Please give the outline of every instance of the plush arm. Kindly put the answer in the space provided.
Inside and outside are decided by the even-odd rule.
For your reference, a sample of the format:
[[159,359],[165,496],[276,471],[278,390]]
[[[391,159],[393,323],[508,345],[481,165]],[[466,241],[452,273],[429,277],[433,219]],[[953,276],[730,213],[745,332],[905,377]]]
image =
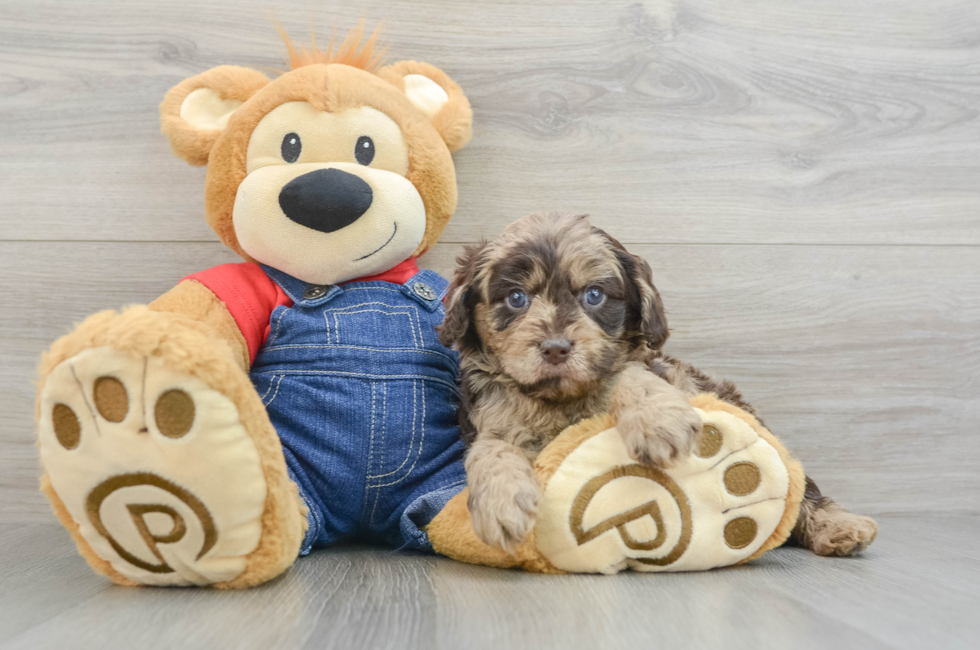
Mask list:
[[206,326],[214,336],[226,342],[232,350],[235,360],[241,368],[247,372],[250,366],[249,359],[249,351],[244,337],[238,325],[226,306],[213,292],[195,280],[184,280],[175,287],[149,304],[150,310],[173,313],[198,322]]

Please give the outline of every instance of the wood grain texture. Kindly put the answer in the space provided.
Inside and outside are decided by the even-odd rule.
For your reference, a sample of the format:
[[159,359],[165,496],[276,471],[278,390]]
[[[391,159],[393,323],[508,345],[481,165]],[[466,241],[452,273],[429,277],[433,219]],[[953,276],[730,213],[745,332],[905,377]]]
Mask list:
[[[275,3],[276,13],[299,39],[311,22],[323,35],[363,17],[386,21],[390,60],[416,58],[440,65],[464,86],[475,108],[476,126],[474,142],[457,156],[461,195],[458,214],[443,236],[446,242],[464,242],[495,234],[511,219],[540,208],[588,211],[626,242],[979,244],[980,240],[980,4],[969,0],[896,3],[846,0],[734,3],[706,0],[591,1],[523,3],[441,0],[401,3],[288,0]],[[0,12],[0,115],[0,194],[4,199],[3,238],[34,240],[214,240],[200,217],[202,173],[176,161],[158,132],[157,104],[167,89],[185,77],[226,62],[273,70],[283,63],[267,0],[42,2],[7,1]]]
[[360,547],[313,552],[275,582],[247,592],[116,587],[89,571],[65,532],[55,525],[0,525],[0,555],[15,561],[0,563],[0,647],[38,649],[75,647],[128,648],[303,648],[482,649],[533,648],[575,650],[590,648],[798,649],[825,648],[975,648],[980,641],[980,625],[974,613],[980,605],[980,555],[974,542],[980,531],[980,518],[964,517],[885,517],[880,540],[860,559],[827,559],[796,549],[777,549],[751,565],[705,573],[601,576],[545,576],[466,565],[446,559]]

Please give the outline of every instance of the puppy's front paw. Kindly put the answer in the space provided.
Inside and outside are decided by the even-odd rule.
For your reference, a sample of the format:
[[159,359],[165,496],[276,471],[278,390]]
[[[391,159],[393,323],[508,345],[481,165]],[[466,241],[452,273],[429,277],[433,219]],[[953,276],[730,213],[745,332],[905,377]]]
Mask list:
[[663,393],[645,399],[640,402],[621,407],[617,414],[617,427],[625,442],[629,455],[640,463],[662,468],[691,453],[694,442],[702,427],[701,418],[682,396],[669,393]]
[[470,487],[469,506],[474,532],[484,543],[511,551],[526,540],[535,523],[540,493],[537,485],[533,478],[523,475],[516,475],[504,473],[491,477]]

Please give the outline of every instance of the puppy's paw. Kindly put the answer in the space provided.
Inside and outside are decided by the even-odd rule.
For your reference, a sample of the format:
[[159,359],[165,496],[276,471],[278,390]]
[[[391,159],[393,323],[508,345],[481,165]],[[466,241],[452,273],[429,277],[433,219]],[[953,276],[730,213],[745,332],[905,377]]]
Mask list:
[[534,526],[537,513],[540,494],[536,481],[531,477],[521,474],[502,473],[488,478],[470,486],[469,506],[474,532],[485,543],[511,552],[519,545],[524,542]]
[[848,556],[857,555],[868,547],[876,538],[878,531],[878,523],[870,517],[853,514],[842,509],[827,509],[814,512],[813,532],[809,547],[815,554],[823,556]]
[[618,429],[632,458],[641,463],[662,468],[690,454],[694,443],[702,427],[702,421],[698,414],[680,394],[660,393],[619,409],[616,415]]

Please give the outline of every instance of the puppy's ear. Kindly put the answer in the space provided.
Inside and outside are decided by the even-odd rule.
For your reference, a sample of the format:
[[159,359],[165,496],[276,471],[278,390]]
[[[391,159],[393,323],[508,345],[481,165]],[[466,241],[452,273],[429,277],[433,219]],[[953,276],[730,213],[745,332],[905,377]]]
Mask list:
[[464,253],[457,258],[457,267],[446,297],[446,314],[442,324],[437,326],[440,342],[447,347],[461,347],[471,340],[476,346],[480,343],[472,325],[473,310],[481,298],[479,288],[475,286],[478,268],[487,243],[483,243],[464,247]]
[[639,295],[640,323],[640,329],[649,346],[654,350],[662,348],[669,336],[669,330],[661,297],[653,282],[651,268],[644,258],[627,254],[634,262],[632,280]]
[[605,237],[609,242],[622,268],[627,290],[627,327],[634,332],[638,332],[641,338],[653,349],[660,349],[668,339],[669,333],[666,316],[660,295],[653,283],[651,267],[642,257],[630,254],[620,242],[600,229],[594,228],[595,232]]

